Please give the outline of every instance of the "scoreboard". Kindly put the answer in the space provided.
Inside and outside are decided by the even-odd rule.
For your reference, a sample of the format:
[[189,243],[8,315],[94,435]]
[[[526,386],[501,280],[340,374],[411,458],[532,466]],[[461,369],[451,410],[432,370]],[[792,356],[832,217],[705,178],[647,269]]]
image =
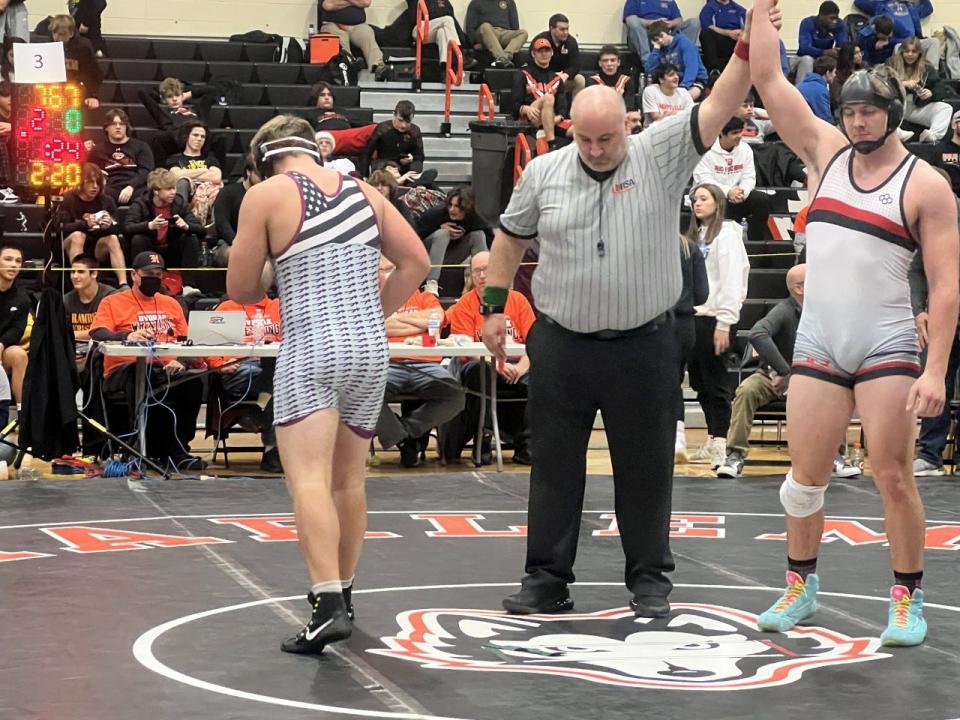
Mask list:
[[15,167],[15,185],[42,191],[57,191],[80,186],[85,152],[83,134],[83,92],[79,83],[50,83],[46,84],[14,84],[14,92],[12,133],[14,141]]

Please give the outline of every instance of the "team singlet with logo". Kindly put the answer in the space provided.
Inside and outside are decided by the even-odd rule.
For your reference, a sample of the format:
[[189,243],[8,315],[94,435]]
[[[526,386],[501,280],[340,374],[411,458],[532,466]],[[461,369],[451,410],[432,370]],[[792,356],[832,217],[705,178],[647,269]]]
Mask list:
[[853,178],[853,148],[842,149],[826,168],[807,218],[807,267],[803,307],[793,358],[794,372],[851,387],[856,383],[887,375],[919,376],[918,343],[911,307],[908,270],[918,246],[909,229],[904,212],[904,190],[918,159],[909,155],[887,180],[871,191],[859,188]]
[[378,280],[380,236],[375,213],[356,180],[343,176],[338,191],[327,196],[310,178],[292,171],[287,174],[297,185],[301,196],[302,212],[300,227],[291,243],[276,258],[276,273],[282,309],[283,340],[277,363],[274,392],[275,425],[296,422],[322,409],[336,408],[342,421],[363,437],[372,437],[384,395],[388,366],[388,348]]

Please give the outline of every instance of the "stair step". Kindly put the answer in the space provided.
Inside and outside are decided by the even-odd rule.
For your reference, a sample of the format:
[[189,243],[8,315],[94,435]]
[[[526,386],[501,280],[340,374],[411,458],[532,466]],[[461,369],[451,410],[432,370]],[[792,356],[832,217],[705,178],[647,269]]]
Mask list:
[[435,157],[458,158],[472,158],[472,154],[471,143],[469,137],[463,136],[457,136],[448,138],[442,137],[432,137],[428,136],[423,138],[424,147],[424,151],[427,158]]
[[[417,113],[414,121],[425,135],[439,133],[443,118],[442,114],[423,114]],[[451,130],[454,135],[469,137],[469,123],[476,118],[475,114],[451,115]],[[392,112],[382,111],[374,112],[374,122],[378,123],[390,119]]]
[[[412,93],[408,85],[405,90],[385,90],[365,88],[361,90],[360,106],[371,108],[375,111],[393,111],[398,101],[402,99],[410,99],[419,111],[434,111],[443,112],[445,105],[445,97],[443,92],[434,92],[426,91],[419,93]],[[477,107],[477,95],[464,93],[451,96],[451,110],[455,112],[475,112]]]

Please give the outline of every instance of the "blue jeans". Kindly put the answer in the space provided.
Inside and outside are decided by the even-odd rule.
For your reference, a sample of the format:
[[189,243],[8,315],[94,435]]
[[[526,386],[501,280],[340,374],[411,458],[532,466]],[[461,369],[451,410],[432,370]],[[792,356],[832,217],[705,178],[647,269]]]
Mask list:
[[[919,450],[918,457],[938,466],[943,466],[942,454],[946,444],[950,423],[950,410],[949,403],[955,392],[957,373],[960,368],[960,336],[955,332],[949,356],[945,384],[947,402],[942,413],[936,417],[922,418],[919,439]],[[925,366],[926,358],[926,350],[921,355],[921,363]]]
[[[646,27],[637,16],[630,16],[623,21],[627,27],[627,39],[629,47],[645,62],[651,50]],[[690,18],[682,22],[678,27],[673,29],[672,34],[678,31],[686,35],[696,46],[700,31],[700,23],[698,18]]]

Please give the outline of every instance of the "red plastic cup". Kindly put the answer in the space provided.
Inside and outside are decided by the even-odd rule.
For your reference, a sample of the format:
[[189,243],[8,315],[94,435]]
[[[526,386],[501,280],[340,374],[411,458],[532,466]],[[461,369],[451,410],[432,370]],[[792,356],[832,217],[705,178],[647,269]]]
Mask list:
[[428,333],[422,333],[422,347],[435,347],[437,344],[437,337]]

